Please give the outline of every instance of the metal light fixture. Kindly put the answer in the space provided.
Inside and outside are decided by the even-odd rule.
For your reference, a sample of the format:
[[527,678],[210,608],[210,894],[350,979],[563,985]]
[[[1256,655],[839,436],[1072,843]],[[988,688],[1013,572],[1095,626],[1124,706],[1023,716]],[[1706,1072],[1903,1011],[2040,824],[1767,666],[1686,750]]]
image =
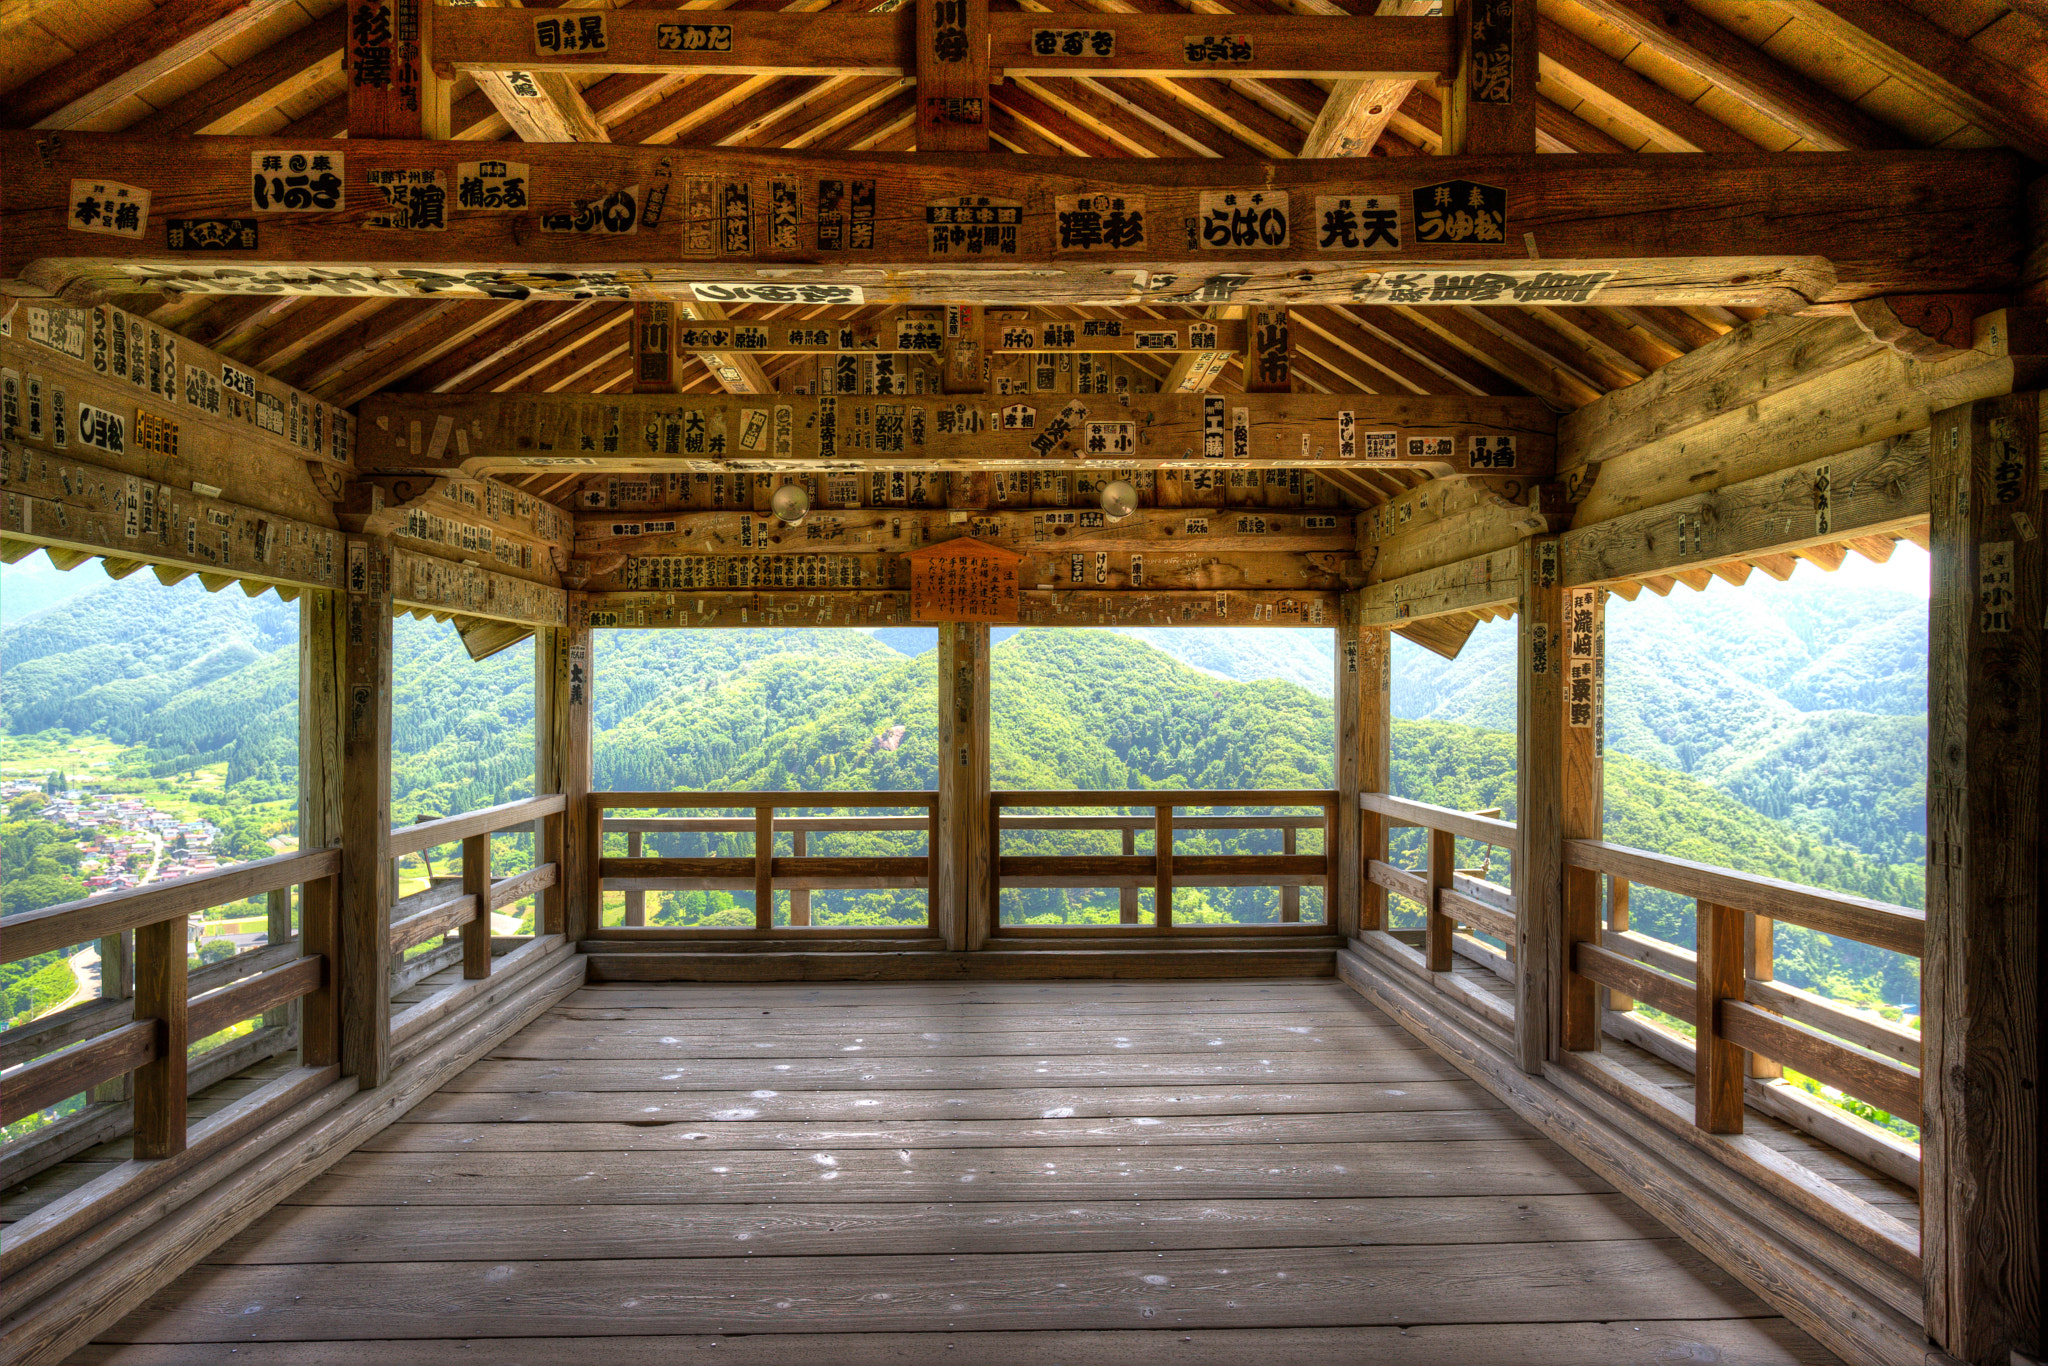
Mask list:
[[1108,518],[1118,520],[1128,516],[1139,507],[1138,492],[1130,482],[1116,479],[1103,486],[1100,500],[1102,509]]
[[784,484],[776,489],[771,497],[771,511],[783,524],[794,527],[802,523],[810,507],[810,496],[802,486],[795,484]]

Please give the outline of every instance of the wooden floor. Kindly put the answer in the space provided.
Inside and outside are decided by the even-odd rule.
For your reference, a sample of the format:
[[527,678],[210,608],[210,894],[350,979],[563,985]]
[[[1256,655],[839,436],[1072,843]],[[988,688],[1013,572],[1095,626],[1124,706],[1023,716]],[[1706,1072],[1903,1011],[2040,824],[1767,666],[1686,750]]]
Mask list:
[[581,990],[169,1287],[74,1360],[123,1366],[213,1362],[386,1366],[453,1362],[641,1366],[672,1361],[880,1363],[1398,1363],[1831,1362],[1822,1349],[1342,986],[1320,981],[598,986]]

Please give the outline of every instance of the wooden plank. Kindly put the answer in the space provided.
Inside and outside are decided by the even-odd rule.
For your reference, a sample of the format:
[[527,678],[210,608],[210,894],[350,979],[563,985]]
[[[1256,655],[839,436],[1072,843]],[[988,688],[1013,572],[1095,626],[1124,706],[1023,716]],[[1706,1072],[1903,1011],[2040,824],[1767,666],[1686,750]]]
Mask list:
[[441,60],[436,41],[440,6],[431,0],[345,0],[350,17],[344,61],[347,84],[347,128],[357,138],[447,138],[450,133],[449,81],[435,70]]
[[188,1032],[194,1041],[204,1039],[235,1023],[246,1020],[313,992],[323,983],[325,963],[320,957],[306,957],[279,968],[242,980],[230,986],[191,998],[188,1008]]
[[339,995],[339,1063],[344,1076],[354,1076],[365,1089],[381,1084],[388,1069],[392,916],[390,787],[392,667],[392,551],[387,537],[350,537],[346,543],[344,645],[345,712],[341,730],[341,806],[339,836],[347,855],[340,868],[336,955],[332,962]]
[[1537,149],[1538,72],[1536,0],[1468,0],[1457,8],[1454,22],[1459,66],[1446,87],[1442,113],[1442,155],[1533,155]]
[[1595,943],[1580,941],[1573,945],[1573,971],[1588,979],[1623,992],[1677,1018],[1691,1022],[1696,1018],[1696,999],[1690,983],[1653,970]]
[[137,1020],[91,1040],[71,1045],[43,1059],[6,1071],[4,1078],[4,1101],[0,1101],[0,1123],[10,1124],[113,1078],[127,1074],[156,1060],[159,1048],[158,1029],[153,1020]]
[[1512,848],[1516,837],[1516,824],[1492,817],[1395,797],[1384,793],[1370,793],[1360,797],[1363,808],[1390,818],[1397,824],[1426,827],[1502,848]]
[[147,24],[128,24],[10,92],[10,125],[46,129],[77,129],[98,122],[149,86],[206,57],[212,49],[246,39],[248,32],[272,18],[270,8],[244,0],[169,0],[151,13]]
[[[1056,460],[1082,468],[1147,468],[1199,458],[1212,448],[1221,468],[1282,462],[1312,468],[1361,464],[1465,474],[1476,468],[1525,480],[1548,474],[1555,418],[1536,400],[1432,395],[1399,396],[1272,394],[1233,399],[1156,393],[1090,409],[1079,397],[1029,430],[1000,430],[1001,417],[929,396],[883,405],[903,420],[903,446],[854,445],[851,433],[877,405],[851,396],[778,396],[774,402],[733,395],[619,395],[598,403],[579,395],[430,396],[388,394],[365,400],[358,457],[371,470],[425,474],[554,468],[567,459],[578,470],[810,470],[844,461],[889,468],[1029,469]],[[469,431],[465,446],[419,447],[413,433],[445,422]],[[1362,429],[1369,439],[1345,439],[1347,428]],[[1230,443],[1214,446],[1226,421]],[[1109,418],[1133,430],[1100,428]],[[721,430],[732,444],[711,440]]]
[[1628,878],[1633,884],[1661,888],[1687,897],[1715,902],[1916,957],[1923,951],[1925,915],[1911,909],[1646,852],[1595,839],[1569,839],[1565,857],[1572,866]]
[[391,856],[398,857],[465,841],[476,835],[510,830],[513,826],[560,813],[565,809],[566,800],[560,793],[519,799],[474,811],[406,826],[393,831],[389,838]]
[[[874,179],[877,199],[875,247],[820,250],[799,231],[796,250],[774,248],[768,233],[714,262],[691,264],[654,249],[659,233],[528,232],[525,215],[459,214],[440,232],[388,233],[377,266],[311,267],[300,263],[359,258],[360,193],[336,214],[266,214],[255,251],[181,253],[170,263],[155,240],[68,232],[71,180],[89,175],[139,187],[200,217],[250,213],[248,157],[277,147],[274,139],[209,138],[167,155],[164,142],[113,136],[69,140],[41,159],[29,133],[0,134],[10,180],[0,272],[54,292],[93,282],[103,289],[169,283],[205,290],[334,290],[397,296],[486,297],[505,273],[560,272],[531,297],[560,297],[599,285],[635,297],[741,303],[743,294],[704,286],[767,281],[797,302],[1101,304],[1206,302],[1196,289],[1151,288],[1157,274],[1189,279],[1222,263],[1247,277],[1231,294],[1232,303],[1381,303],[1387,267],[1420,268],[1430,281],[1420,303],[1474,303],[1470,286],[1451,284],[1456,267],[1515,265],[1500,297],[1519,303],[1717,304],[1794,307],[1890,294],[2006,292],[2018,275],[2023,168],[2004,152],[1766,153],[1654,165],[1635,157],[1573,158],[1570,165],[1454,158],[1353,159],[1335,162],[1130,159],[1114,175],[1016,156],[914,168],[872,156],[720,152],[690,169],[717,184],[748,185],[751,202],[767,203],[772,180]],[[1159,222],[1205,221],[1202,195],[1288,193],[1291,212],[1305,212],[1315,196],[1406,197],[1463,179],[1505,192],[1507,242],[1535,233],[1544,269],[1531,271],[1525,251],[1435,240],[1421,221],[1396,260],[1357,261],[1291,224],[1285,245],[1236,255],[1173,231],[1116,255],[1114,279],[1105,279],[1099,252],[1058,248],[1055,202],[1084,193],[1143,198]],[[652,185],[665,147],[524,143],[539,214],[573,217],[590,188]],[[954,251],[944,213],[1000,184],[1015,187],[1017,221],[998,226],[994,254]],[[449,145],[349,139],[332,152],[384,170],[444,170],[462,157]],[[791,265],[838,267],[859,297],[789,283]],[[1898,192],[1873,203],[1866,187],[1880,178]],[[918,272],[886,280],[869,272],[909,266]],[[1585,278],[1565,289],[1556,278],[1577,268]],[[947,250],[933,252],[936,227],[947,228]],[[1819,240],[1809,229],[1818,220],[1838,226]]]
[[1738,1047],[1761,1052],[1778,1061],[1917,1125],[1921,1121],[1920,1073],[1837,1042],[1815,1031],[1742,1001],[1729,999],[1720,1003],[1721,1034]]
[[459,895],[450,897],[435,905],[393,923],[389,936],[392,955],[402,956],[406,951],[478,920],[478,898],[472,895]]
[[271,857],[167,883],[124,889],[7,917],[8,953],[18,959],[38,955],[174,917],[185,916],[261,894],[273,889],[330,875],[341,867],[338,851],[317,849]]
[[1495,608],[1516,603],[1524,570],[1524,548],[1520,545],[1358,589],[1362,625],[1401,628],[1406,624],[1440,616],[1470,612],[1477,608]]
[[[1379,1043],[1383,1034],[1369,1026],[1343,1025],[1256,1028],[1234,1023],[1227,1029],[1132,1027],[1101,1037],[1058,1028],[1036,1031],[1021,1027],[1011,1034],[970,1033],[951,1038],[871,1032],[862,1025],[780,1045],[774,1051],[777,1059],[832,1058],[852,1052],[900,1058],[1110,1055],[1128,1049],[1149,1056],[1257,1052],[1333,1055]],[[681,1055],[695,1061],[762,1058],[759,1038],[707,1037],[690,1030],[688,1041],[671,1026],[629,1032],[609,1023],[553,1022],[530,1029],[509,1050],[521,1060],[674,1059]]]
[[1925,1316],[1931,1338],[1962,1359],[1980,1362],[2039,1340],[2041,1255],[2038,1172],[2040,1107],[2038,1095],[2041,856],[2048,790],[2044,790],[2042,715],[2047,706],[2040,625],[2048,613],[2048,560],[2037,531],[2048,516],[2048,488],[2035,456],[2043,427],[2039,394],[2021,393],[1950,409],[1935,416],[1930,623],[1927,929],[1923,962]]

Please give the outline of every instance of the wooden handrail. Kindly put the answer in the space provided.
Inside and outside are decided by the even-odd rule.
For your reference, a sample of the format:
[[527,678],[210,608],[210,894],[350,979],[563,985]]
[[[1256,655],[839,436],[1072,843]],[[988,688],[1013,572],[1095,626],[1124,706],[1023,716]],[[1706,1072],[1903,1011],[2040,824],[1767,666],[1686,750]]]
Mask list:
[[[1326,807],[1336,799],[1336,789],[1288,789],[1284,790],[1219,790],[1035,791],[1025,790],[997,791],[990,794],[995,806],[1094,807],[1128,807],[1303,806]],[[1183,819],[1176,814],[1175,825],[1180,825]]]
[[1713,904],[1722,905],[1916,957],[1924,953],[1925,915],[1909,908],[1679,859],[1604,841],[1570,840],[1565,842],[1567,865],[1623,878]]
[[1515,823],[1491,817],[1408,800],[1381,793],[1360,793],[1360,805],[1362,810],[1382,815],[1398,823],[1447,831],[1459,836],[1502,847],[1512,848],[1517,835]]
[[279,855],[172,881],[123,889],[0,919],[0,938],[4,938],[4,961],[12,962],[256,896],[277,889],[333,876],[341,869],[341,851],[335,847]]
[[923,789],[898,792],[774,792],[670,793],[652,792],[596,792],[589,795],[590,807],[601,812],[608,809],[670,809],[753,810],[764,806],[778,808],[874,808],[907,807],[930,809],[936,805],[937,793]]
[[389,850],[393,858],[414,854],[477,835],[492,833],[565,811],[566,799],[561,793],[519,800],[394,829],[390,837]]

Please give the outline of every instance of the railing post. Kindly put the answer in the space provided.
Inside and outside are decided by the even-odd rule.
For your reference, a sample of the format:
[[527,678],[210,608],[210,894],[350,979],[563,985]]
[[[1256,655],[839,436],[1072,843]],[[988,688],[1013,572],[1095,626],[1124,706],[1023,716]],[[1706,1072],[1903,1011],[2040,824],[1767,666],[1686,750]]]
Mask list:
[[1708,1133],[1735,1134],[1743,1131],[1743,1050],[1721,1037],[1717,1006],[1723,1000],[1743,998],[1743,915],[1739,910],[1709,902],[1697,902],[1697,936],[1695,1074],[1695,1125]]
[[184,1150],[186,1138],[187,1059],[187,960],[188,916],[180,915],[137,928],[134,1019],[159,1021],[156,1059],[135,1071],[133,1151],[139,1159],[169,1158]]
[[1173,866],[1173,805],[1155,806],[1154,832],[1155,838],[1155,928],[1162,930],[1170,929],[1172,924]]
[[[645,909],[646,895],[644,891],[632,890],[624,893],[624,925],[637,927],[645,925]],[[643,839],[642,832],[636,830],[627,832],[627,857],[637,859],[643,854]]]
[[[1744,978],[1764,982],[1772,981],[1774,977],[1774,923],[1770,918],[1751,914],[1744,914],[1743,942]],[[1747,1053],[1747,1076],[1761,1080],[1778,1079],[1782,1074],[1782,1064],[1753,1051]],[[1738,999],[1746,998],[1746,979],[1737,995]]]
[[[1627,878],[1611,875],[1607,880],[1607,929],[1618,932],[1626,932],[1630,927],[1630,884]],[[1607,1009],[1617,1013],[1626,1013],[1634,1008],[1634,999],[1611,988],[1607,992]]]
[[772,930],[774,907],[772,865],[774,854],[774,806],[757,806],[755,810],[755,928],[763,932]]
[[[792,887],[790,891],[790,914],[789,923],[791,927],[807,927],[810,923],[810,889],[801,883]],[[792,831],[792,856],[799,858],[807,855],[807,832],[801,829]]]
[[476,898],[475,916],[461,927],[464,979],[474,980],[489,977],[492,964],[492,869],[491,832],[466,837],[462,843],[463,895]]
[[1455,837],[1450,831],[1428,828],[1428,872],[1429,900],[1424,909],[1426,917],[1425,941],[1427,966],[1431,972],[1450,972],[1453,967],[1453,920],[1443,905],[1444,893],[1452,888],[1455,869]]
[[[105,1000],[127,1000],[134,996],[133,931],[124,931],[98,939],[98,952],[100,960],[100,999]],[[119,1103],[129,1099],[133,1091],[133,1073],[124,1073],[93,1088],[88,1098],[94,1103]]]
[[313,1067],[327,1067],[339,1061],[339,1009],[337,918],[341,878],[337,875],[302,883],[300,906],[301,956],[318,956],[326,962],[320,987],[300,1002],[300,1064]]
[[344,851],[340,924],[341,1067],[367,1088],[382,1084],[389,1066],[390,968],[390,745],[392,608],[390,542],[384,536],[352,535],[346,539],[345,717],[341,749],[341,834]]
[[[1288,882],[1281,887],[1280,923],[1300,923],[1300,884]],[[1298,852],[1297,828],[1290,824],[1282,827],[1283,854],[1292,855]]]
[[[1119,885],[1119,924],[1136,925],[1140,920],[1139,890],[1134,880],[1127,880]],[[1121,832],[1121,854],[1127,857],[1135,856],[1136,828],[1127,826]]]
[[[292,909],[292,891],[290,886],[271,890],[266,896],[266,945],[273,946],[291,941],[294,936]],[[298,1003],[294,1001],[265,1013],[259,1022],[263,1028],[288,1027],[298,1013]]]
[[544,830],[547,858],[558,867],[556,885],[543,894],[536,930],[581,941],[601,919],[594,851],[601,847],[593,833],[601,814],[591,809],[590,690],[593,678],[591,641],[585,607],[579,594],[570,596],[568,626],[537,632],[535,695],[535,795],[563,794],[566,806],[561,814],[547,818]]

